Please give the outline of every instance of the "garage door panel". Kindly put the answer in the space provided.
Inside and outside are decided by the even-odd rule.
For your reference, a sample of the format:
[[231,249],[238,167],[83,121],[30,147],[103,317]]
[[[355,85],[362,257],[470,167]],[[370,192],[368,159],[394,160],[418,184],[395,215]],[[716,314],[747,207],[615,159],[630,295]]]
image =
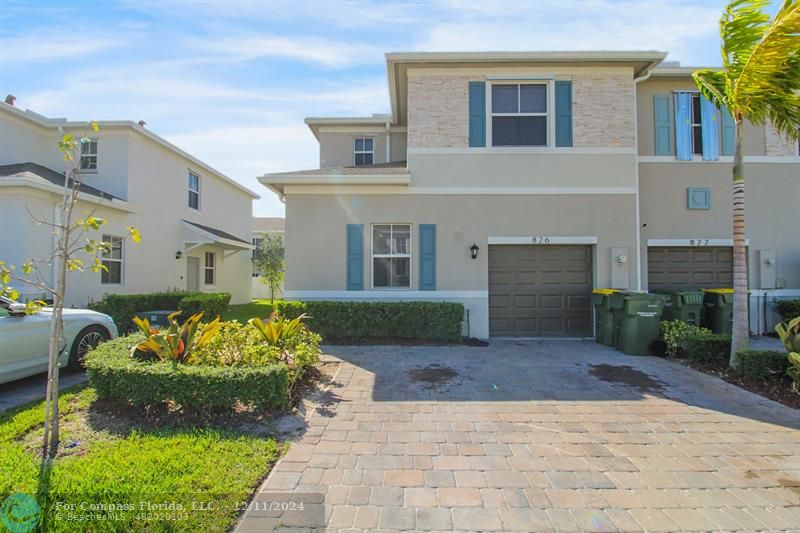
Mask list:
[[589,336],[592,330],[591,318],[592,250],[590,246],[547,245],[543,246],[512,246],[492,245],[489,250],[490,336],[538,337]]
[[699,248],[683,247],[648,247],[648,285],[650,291],[662,291],[689,288],[696,289],[714,287],[730,287],[732,283],[732,251],[730,247],[703,247]]

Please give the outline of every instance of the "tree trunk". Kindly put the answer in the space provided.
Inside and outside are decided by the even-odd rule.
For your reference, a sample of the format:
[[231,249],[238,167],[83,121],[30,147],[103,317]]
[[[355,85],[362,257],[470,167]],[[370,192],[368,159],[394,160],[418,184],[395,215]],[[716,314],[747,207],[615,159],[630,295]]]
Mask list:
[[743,140],[743,122],[741,117],[736,118],[736,138],[733,171],[733,286],[734,292],[732,341],[731,345],[730,366],[734,368],[737,364],[737,352],[747,349],[749,341],[748,299],[747,259],[745,241],[745,203],[744,180],[744,168],[742,148]]

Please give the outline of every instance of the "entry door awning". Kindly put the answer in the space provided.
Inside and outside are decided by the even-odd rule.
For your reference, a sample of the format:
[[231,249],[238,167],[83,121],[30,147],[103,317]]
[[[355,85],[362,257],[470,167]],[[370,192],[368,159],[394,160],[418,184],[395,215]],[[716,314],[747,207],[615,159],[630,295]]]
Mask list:
[[183,236],[184,244],[187,250],[202,245],[214,245],[232,253],[246,250],[250,251],[256,249],[251,243],[222,230],[208,226],[185,220],[180,220],[183,227]]

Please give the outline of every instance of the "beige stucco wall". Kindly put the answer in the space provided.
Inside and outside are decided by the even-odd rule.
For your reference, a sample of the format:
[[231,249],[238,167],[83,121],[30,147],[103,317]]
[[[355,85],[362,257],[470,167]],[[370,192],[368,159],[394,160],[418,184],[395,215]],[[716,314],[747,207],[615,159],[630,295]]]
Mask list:
[[[291,291],[321,291],[317,298],[355,298],[408,299],[404,291],[371,291],[370,224],[391,222],[412,224],[411,291],[418,291],[418,225],[424,223],[437,224],[437,291],[412,294],[412,299],[441,299],[463,302],[470,311],[471,335],[488,337],[488,237],[548,235],[556,237],[575,236],[596,236],[594,267],[595,286],[603,287],[611,284],[611,247],[629,248],[628,276],[633,284],[637,267],[634,253],[635,235],[635,195],[357,195],[289,194],[286,200],[286,287],[289,297],[296,297]],[[364,293],[346,292],[346,224],[365,224]],[[480,247],[478,258],[472,261],[469,249],[474,242]],[[451,291],[485,291],[480,295],[460,295]],[[333,297],[328,291],[341,291]]]
[[449,154],[412,154],[409,160],[409,167],[412,177],[412,185],[422,187],[475,187],[486,188],[509,187],[586,187],[595,188],[618,187],[635,187],[636,159],[634,154],[578,154],[565,149],[564,153],[551,153],[541,154],[520,152],[514,149],[478,149]]
[[446,69],[442,68],[414,68],[408,70],[408,147],[416,148],[468,147],[468,85],[470,81],[481,81],[496,76],[526,78],[540,76],[573,81],[573,144],[577,147],[633,147],[635,142],[633,129],[633,70],[625,67],[588,67],[553,65],[536,67],[510,67],[494,66]]
[[[672,141],[673,155],[675,150],[674,133],[674,107],[672,95],[672,91],[692,91],[697,90],[697,86],[690,78],[682,77],[653,77],[638,84],[637,96],[638,146],[638,154],[644,156],[655,156],[655,136],[653,98],[656,94],[669,96],[669,111]],[[743,147],[745,155],[775,155],[765,153],[765,138],[763,126],[756,126],[749,122],[745,122]]]
[[[674,163],[642,163],[640,167],[640,183],[641,223],[646,225],[641,232],[643,251],[648,239],[703,239],[707,238],[732,239],[731,163]],[[790,164],[747,163],[745,167],[746,179],[746,232],[749,242],[750,284],[752,288],[762,288],[759,277],[758,252],[762,250],[777,250],[777,276],[783,279],[786,288],[800,288],[800,240],[798,236],[797,222],[800,211],[800,163]],[[711,189],[711,210],[687,210],[687,187],[707,187]],[[643,262],[643,277],[646,288],[647,273],[646,253]]]

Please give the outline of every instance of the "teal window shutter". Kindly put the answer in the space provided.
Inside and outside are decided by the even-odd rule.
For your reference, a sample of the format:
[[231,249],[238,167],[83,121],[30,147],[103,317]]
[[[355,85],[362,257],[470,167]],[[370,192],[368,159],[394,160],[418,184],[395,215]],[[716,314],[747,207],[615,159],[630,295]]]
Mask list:
[[469,82],[469,147],[486,147],[486,84],[483,82]]
[[701,112],[703,160],[711,161],[715,161],[719,159],[719,142],[718,109],[713,103],[701,95],[700,101],[701,107]]
[[687,92],[677,92],[674,94],[676,153],[676,159],[689,161],[693,159],[692,146],[691,115],[691,94]]
[[420,224],[419,229],[420,240],[419,249],[420,278],[419,279],[419,290],[429,290],[431,291],[436,289],[436,224]]
[[347,290],[363,290],[363,225],[359,224],[348,224],[346,232],[347,261],[346,268],[346,282]]
[[670,130],[669,95],[657,95],[653,96],[655,139],[655,155],[660,156],[668,156],[673,154],[672,143],[672,138]]
[[733,156],[735,149],[735,122],[732,116],[726,108],[721,111],[721,154],[724,156]]
[[573,145],[572,124],[572,81],[555,81],[555,109],[556,131],[556,147],[570,147]]

